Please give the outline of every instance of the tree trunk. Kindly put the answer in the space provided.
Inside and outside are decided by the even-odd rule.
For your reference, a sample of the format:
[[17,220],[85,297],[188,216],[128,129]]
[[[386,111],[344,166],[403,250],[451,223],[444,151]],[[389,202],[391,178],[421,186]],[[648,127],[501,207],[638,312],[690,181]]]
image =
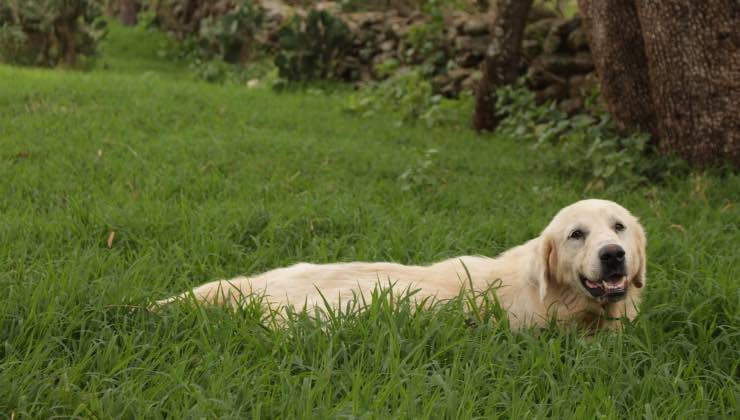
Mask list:
[[604,98],[612,114],[623,126],[650,131],[662,153],[676,153],[697,167],[729,161],[740,166],[740,2],[732,0],[693,1],[687,0],[579,0]]
[[630,127],[656,135],[656,121],[650,90],[647,59],[645,53],[641,28],[634,2],[625,0],[580,0],[579,5],[583,18],[583,27],[587,33],[595,67],[601,82],[601,93],[611,113],[623,128]]
[[119,19],[123,25],[128,26],[133,26],[137,24],[137,14],[139,6],[137,0],[120,0],[119,7]]
[[496,15],[491,32],[493,35],[491,43],[488,48],[483,66],[483,72],[476,97],[476,106],[473,124],[476,130],[494,130],[498,124],[500,119],[496,114],[496,89],[501,86],[512,83],[516,77],[521,57],[521,47],[524,30],[532,0],[496,0]]

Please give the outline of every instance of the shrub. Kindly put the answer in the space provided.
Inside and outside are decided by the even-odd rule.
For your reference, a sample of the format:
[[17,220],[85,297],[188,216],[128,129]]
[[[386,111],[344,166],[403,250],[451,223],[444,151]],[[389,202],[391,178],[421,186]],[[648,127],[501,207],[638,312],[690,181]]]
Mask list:
[[418,24],[410,27],[404,39],[408,47],[404,52],[404,61],[410,64],[418,64],[425,75],[429,76],[446,72],[452,54],[448,50],[448,43],[445,37],[445,26],[442,0],[430,0],[421,7],[430,18],[428,22]]
[[305,18],[297,15],[278,31],[279,43],[279,52],[275,59],[275,64],[278,68],[280,77],[291,82],[299,82],[320,79],[336,78],[337,74],[337,66],[338,60],[349,46],[349,31],[347,27],[342,21],[326,11],[311,10]]
[[472,114],[473,101],[471,94],[465,91],[458,100],[449,99],[442,96],[433,94],[432,86],[419,69],[402,74],[398,75],[374,85],[370,85],[356,94],[351,96],[346,111],[363,116],[370,116],[382,110],[393,110],[400,118],[396,124],[413,123],[419,120],[430,127],[444,125],[467,125]]
[[587,107],[591,112],[570,117],[557,109],[554,103],[535,105],[535,94],[523,86],[525,82],[521,81],[514,85],[501,88],[497,91],[498,98],[497,111],[504,118],[496,131],[532,142],[533,146],[545,151],[545,162],[557,171],[589,180],[587,189],[628,188],[652,180],[656,180],[683,169],[682,161],[672,158],[659,157],[650,142],[650,135],[646,133],[622,133],[608,113],[596,108],[598,93],[592,96]]
[[160,53],[172,58],[187,61],[192,74],[195,78],[206,81],[220,83],[228,81],[243,83],[244,63],[258,54],[255,37],[264,22],[264,12],[254,0],[221,0],[214,2],[189,3],[178,0],[161,0],[150,2],[141,20],[143,25],[157,26],[173,36],[173,40],[164,44]]
[[105,23],[101,18],[100,2],[93,0],[3,0],[0,4],[0,61],[23,65],[54,66],[62,63],[71,66],[76,66],[80,55],[89,57],[95,55],[97,43],[105,34]]
[[435,159],[439,153],[438,149],[430,148],[421,153],[413,164],[405,169],[403,173],[398,178],[402,191],[428,190],[439,184],[441,180],[437,170],[437,163]]
[[254,43],[254,38],[263,21],[263,11],[248,0],[242,2],[223,14],[207,16],[200,23],[198,32],[194,35],[199,56],[203,58],[217,58],[229,62],[236,63],[245,61],[247,57],[251,55]]

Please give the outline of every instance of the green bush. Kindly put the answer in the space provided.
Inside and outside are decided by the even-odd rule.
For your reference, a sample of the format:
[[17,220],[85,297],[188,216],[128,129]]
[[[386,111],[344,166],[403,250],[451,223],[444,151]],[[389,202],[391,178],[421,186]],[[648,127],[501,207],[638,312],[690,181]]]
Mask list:
[[403,58],[406,63],[420,66],[423,73],[428,76],[444,73],[448,68],[452,53],[448,49],[448,42],[445,37],[445,26],[443,8],[444,4],[443,0],[430,0],[425,3],[422,8],[431,19],[427,22],[415,25],[409,28],[404,40],[407,45]]
[[228,81],[243,83],[244,64],[260,55],[255,37],[262,26],[264,18],[264,12],[254,0],[222,0],[215,2],[204,2],[193,6],[192,13],[186,13],[185,3],[178,0],[156,0],[150,2],[144,13],[140,14],[142,24],[149,26],[156,26],[172,35],[172,40],[162,45],[161,54],[171,58],[187,62],[193,76],[198,79],[210,82],[221,83]]
[[105,34],[105,23],[101,18],[101,3],[94,0],[1,0],[0,5],[0,61],[21,65],[54,66],[61,64],[72,66],[77,65],[79,56],[94,56],[98,42]]
[[549,153],[543,153],[544,163],[561,172],[582,177],[589,180],[588,189],[629,188],[648,181],[661,179],[671,173],[683,170],[682,162],[674,158],[658,156],[650,141],[650,135],[646,133],[621,133],[615,122],[606,111],[595,108],[599,96],[595,93],[589,100],[588,113],[571,117],[559,110],[554,103],[536,105],[534,92],[527,89],[522,81],[514,85],[501,88],[497,91],[498,98],[497,111],[503,119],[497,131],[514,137],[533,142],[533,146]]
[[384,110],[391,110],[400,117],[396,124],[413,123],[419,120],[429,127],[445,125],[464,125],[468,124],[472,114],[473,101],[470,92],[465,92],[456,100],[433,94],[432,85],[424,76],[421,70],[416,70],[398,75],[376,84],[370,86],[351,96],[346,110],[351,113],[367,117]]
[[263,11],[250,0],[246,0],[237,5],[232,9],[223,14],[208,16],[201,20],[198,31],[195,35],[197,49],[200,57],[205,58],[218,58],[228,62],[236,63],[245,61],[253,52],[255,35],[262,25],[263,19]]
[[349,31],[347,27],[342,21],[326,11],[311,10],[305,18],[297,15],[278,31],[279,41],[279,52],[275,59],[275,64],[278,68],[280,77],[291,82],[301,82],[319,79],[337,78],[338,61],[349,46]]

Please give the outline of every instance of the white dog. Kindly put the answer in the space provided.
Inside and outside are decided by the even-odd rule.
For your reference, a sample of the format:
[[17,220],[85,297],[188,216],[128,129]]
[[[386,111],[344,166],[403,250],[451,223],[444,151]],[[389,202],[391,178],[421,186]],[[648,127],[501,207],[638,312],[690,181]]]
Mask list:
[[[539,236],[496,257],[466,256],[445,260],[428,266],[412,266],[383,262],[379,263],[357,262],[319,265],[302,263],[253,276],[210,282],[192,290],[192,295],[199,301],[210,304],[237,304],[245,295],[262,294],[270,305],[281,307],[287,305],[336,306],[358,295],[369,296],[375,288],[393,283],[394,290],[416,290],[415,298],[429,297],[440,300],[456,297],[466,286],[478,290],[491,290],[508,314],[512,328],[533,325],[543,325],[553,318],[560,322],[573,322],[589,327],[620,325],[619,320],[625,317],[631,320],[636,316],[641,289],[645,283],[646,261],[646,240],[644,231],[637,219],[621,206],[611,201],[590,199],[577,202],[561,210]],[[191,291],[156,303],[164,304],[188,297]]]

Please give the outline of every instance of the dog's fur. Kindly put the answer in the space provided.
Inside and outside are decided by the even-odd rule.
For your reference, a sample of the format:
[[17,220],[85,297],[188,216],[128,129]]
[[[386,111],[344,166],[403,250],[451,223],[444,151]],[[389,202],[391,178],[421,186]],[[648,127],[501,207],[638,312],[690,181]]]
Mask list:
[[[199,301],[210,304],[235,304],[243,297],[253,294],[263,294],[270,305],[321,306],[328,304],[335,306],[360,294],[367,297],[379,286],[393,284],[394,290],[417,290],[416,298],[430,297],[441,300],[456,297],[467,284],[478,290],[492,289],[502,307],[507,311],[512,328],[534,325],[543,325],[553,318],[560,322],[573,322],[588,326],[618,326],[621,318],[633,319],[636,315],[641,289],[645,283],[646,255],[646,239],[643,229],[636,218],[618,204],[609,201],[592,199],[580,201],[561,210],[539,236],[494,258],[478,256],[464,256],[443,261],[427,266],[411,266],[382,262],[378,263],[358,262],[319,265],[302,263],[253,276],[210,282],[192,290],[192,294]],[[611,284],[617,284],[615,278],[619,277],[620,290],[616,297],[603,296],[595,297],[585,285],[607,285],[600,250],[609,245],[621,246],[624,251],[624,272],[617,275],[608,274]],[[164,304],[190,296],[190,291],[156,303]],[[500,284],[495,288],[489,288],[493,284]],[[582,234],[573,234],[578,229]]]

